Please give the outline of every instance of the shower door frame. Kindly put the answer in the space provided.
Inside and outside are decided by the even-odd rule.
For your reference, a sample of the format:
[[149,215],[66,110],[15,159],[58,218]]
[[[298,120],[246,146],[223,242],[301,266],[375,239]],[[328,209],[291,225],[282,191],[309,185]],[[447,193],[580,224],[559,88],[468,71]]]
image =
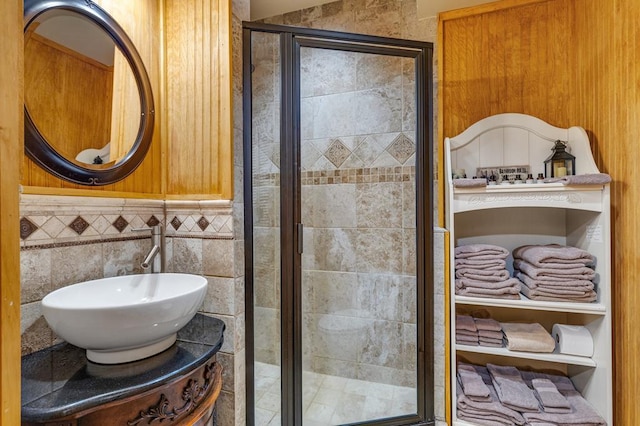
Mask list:
[[251,36],[253,32],[279,34],[281,75],[280,142],[280,218],[281,280],[280,318],[281,334],[281,408],[282,426],[302,426],[302,308],[301,271],[302,237],[300,160],[300,47],[306,47],[411,58],[415,59],[416,121],[416,230],[417,352],[417,413],[355,424],[394,426],[399,425],[435,425],[434,407],[433,286],[433,130],[428,124],[433,122],[433,64],[433,43],[331,31],[248,22],[243,22],[243,140],[245,223],[245,282],[246,404],[247,425],[255,424],[254,373],[254,325],[252,155],[252,127]]

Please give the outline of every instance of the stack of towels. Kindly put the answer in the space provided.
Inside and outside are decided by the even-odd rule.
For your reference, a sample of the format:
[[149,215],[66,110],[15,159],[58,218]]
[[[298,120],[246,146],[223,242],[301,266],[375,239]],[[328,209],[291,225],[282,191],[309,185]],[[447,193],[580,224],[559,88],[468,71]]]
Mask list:
[[510,254],[507,249],[495,245],[485,244],[471,244],[455,247],[455,293],[458,295],[478,297],[509,299],[519,299],[520,281],[512,277],[506,267],[506,259]]
[[456,315],[456,343],[464,345],[476,346],[503,347],[504,336],[499,322],[489,318],[476,318],[469,315]]
[[593,267],[595,260],[594,256],[584,250],[574,247],[551,244],[553,245],[527,245],[516,248],[513,252],[515,277],[522,282],[521,290],[524,295],[533,300],[572,302],[594,302],[597,298],[593,281],[595,274]]
[[575,388],[569,378],[563,376],[530,372],[521,372],[514,367],[489,364],[485,367],[460,363],[457,369],[457,417],[481,425],[529,425],[533,426],[552,425],[571,425],[596,426],[607,425],[604,420],[582,396]]

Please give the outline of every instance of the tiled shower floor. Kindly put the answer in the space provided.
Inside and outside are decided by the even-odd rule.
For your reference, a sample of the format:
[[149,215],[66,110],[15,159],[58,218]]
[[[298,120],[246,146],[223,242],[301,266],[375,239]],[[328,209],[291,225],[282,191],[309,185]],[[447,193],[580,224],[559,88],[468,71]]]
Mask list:
[[[304,426],[320,426],[337,425],[359,421],[402,415],[416,412],[416,389],[389,385],[310,372],[303,372],[304,400]],[[256,402],[255,419],[255,426],[281,426],[280,405],[280,370],[278,366],[256,362],[255,367],[255,398]]]

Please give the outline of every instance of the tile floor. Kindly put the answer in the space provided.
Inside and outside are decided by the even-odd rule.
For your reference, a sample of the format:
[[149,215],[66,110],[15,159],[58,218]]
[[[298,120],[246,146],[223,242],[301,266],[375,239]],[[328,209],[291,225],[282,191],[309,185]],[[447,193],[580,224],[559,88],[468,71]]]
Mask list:
[[[416,389],[389,385],[310,372],[303,372],[304,393],[303,397],[304,413],[304,426],[322,426],[335,425],[388,417],[417,412]],[[263,363],[255,363],[255,393],[256,401],[255,426],[281,426],[280,407],[280,367]]]

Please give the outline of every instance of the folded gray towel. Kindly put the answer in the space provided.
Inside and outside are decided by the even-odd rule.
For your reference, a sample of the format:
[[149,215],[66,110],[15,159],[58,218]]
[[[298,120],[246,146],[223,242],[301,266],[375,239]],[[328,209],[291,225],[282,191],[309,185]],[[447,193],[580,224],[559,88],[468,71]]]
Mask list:
[[507,280],[510,276],[509,271],[505,269],[493,270],[487,270],[468,268],[462,267],[456,269],[455,274],[456,278],[465,278],[484,281],[491,281],[495,282]]
[[478,345],[479,346],[489,347],[500,348],[504,347],[504,344],[502,340],[498,341],[484,341],[481,339],[480,338]]
[[493,319],[489,318],[480,318],[474,315],[473,317],[477,330],[492,331],[497,332],[501,332],[502,330],[501,326],[499,322]]
[[[456,379],[457,397],[456,405],[459,417],[462,411],[469,411],[475,414],[479,412],[484,414],[484,416],[496,416],[502,419],[506,419],[505,425],[524,425],[525,422],[523,416],[518,412],[507,407],[500,403],[495,390],[490,381],[488,383],[484,375],[480,374],[487,385],[490,393],[490,402],[485,402],[475,401],[469,398],[465,395],[460,383]],[[483,370],[483,367],[475,367]]]
[[587,291],[583,296],[572,295],[574,296],[544,293],[538,290],[530,290],[526,285],[521,286],[521,291],[523,295],[532,300],[544,301],[563,302],[586,303],[590,303],[597,300],[597,293],[592,290]]
[[481,410],[467,409],[462,410],[457,410],[457,417],[462,420],[465,420],[475,425],[486,426],[513,426],[514,424],[511,419],[507,419],[503,417],[496,414],[488,413],[484,412]]
[[563,393],[571,407],[571,411],[565,414],[559,413],[534,412],[522,414],[529,423],[536,423],[546,422],[553,425],[582,426],[605,426],[606,422],[584,398],[578,391],[568,391]]
[[482,178],[478,178],[474,179],[470,178],[458,178],[453,180],[453,186],[460,188],[471,188],[486,187],[487,185],[486,179]]
[[544,296],[556,297],[554,296],[565,297],[583,297],[594,290],[581,288],[576,288],[569,286],[564,287],[556,286],[539,286],[535,288],[532,288],[523,283],[521,287],[524,293],[524,288],[526,287],[529,293]]
[[603,173],[596,173],[592,174],[572,175],[561,177],[545,178],[543,182],[546,183],[560,182],[566,185],[593,185],[606,184],[611,182],[611,178],[610,175]]
[[473,339],[468,337],[462,336],[456,336],[456,344],[462,345],[473,346],[479,346],[479,342],[478,338]]
[[513,250],[513,259],[522,259],[535,266],[550,268],[561,267],[566,264],[576,267],[593,265],[595,261],[595,257],[585,250],[576,247],[553,244],[548,245],[527,245],[521,246]]
[[477,334],[479,338],[492,339],[497,339],[501,340],[505,337],[502,331],[493,331],[481,329],[479,329],[477,333]]
[[513,286],[497,289],[483,289],[472,287],[464,288],[460,289],[456,289],[456,295],[474,297],[501,299],[517,300],[521,299],[520,294],[520,287]]
[[535,379],[546,379],[551,381],[561,393],[567,392],[576,391],[576,389],[572,382],[570,378],[564,375],[556,374],[543,373],[532,371],[521,371],[521,375],[526,384],[533,389],[532,380]]
[[475,333],[477,330],[476,324],[472,317],[468,315],[456,315],[456,330],[467,330]]
[[495,282],[475,280],[467,279],[455,279],[455,285],[456,289],[463,289],[471,287],[478,289],[499,289],[511,287],[520,288],[521,283],[518,279],[514,278],[510,278],[504,281]]
[[534,389],[534,392],[541,404],[545,412],[550,413],[566,413],[570,412],[571,406],[567,400],[557,389],[554,383],[547,379],[533,379],[531,382]]
[[552,280],[552,278],[561,278],[575,280],[593,280],[595,277],[595,271],[588,267],[570,267],[565,269],[561,268],[542,268],[532,265],[521,259],[515,259],[513,265],[515,269],[522,272],[535,279],[546,280]]
[[491,364],[487,364],[487,368],[491,376],[493,384],[497,395],[502,404],[509,408],[522,412],[537,412],[539,409],[539,404],[532,390],[526,385],[517,369],[511,366],[502,366]]
[[467,259],[455,259],[455,263],[456,269],[463,267],[486,270],[502,270],[506,269],[506,261],[503,259],[477,259],[469,258]]
[[456,328],[456,336],[465,336],[478,338],[478,332],[476,331],[471,331],[463,329],[460,329]]
[[[461,385],[466,396],[476,401],[490,401],[490,392],[487,386],[484,382],[482,378],[477,372],[473,366],[468,364],[460,363],[457,367],[457,378]],[[539,381],[543,379],[535,379]]]
[[533,289],[540,287],[548,288],[553,287],[569,288],[580,289],[585,291],[594,289],[594,285],[592,281],[586,280],[575,280],[571,279],[558,281],[543,279],[535,279],[520,271],[515,274],[518,279],[530,288]]
[[550,353],[554,351],[555,347],[555,341],[551,335],[538,323],[501,323],[508,349],[514,351],[518,351],[544,353]]
[[499,246],[488,244],[469,244],[465,245],[460,245],[454,249],[455,259],[478,258],[487,260],[492,258],[497,259],[506,259],[510,253],[507,249]]

